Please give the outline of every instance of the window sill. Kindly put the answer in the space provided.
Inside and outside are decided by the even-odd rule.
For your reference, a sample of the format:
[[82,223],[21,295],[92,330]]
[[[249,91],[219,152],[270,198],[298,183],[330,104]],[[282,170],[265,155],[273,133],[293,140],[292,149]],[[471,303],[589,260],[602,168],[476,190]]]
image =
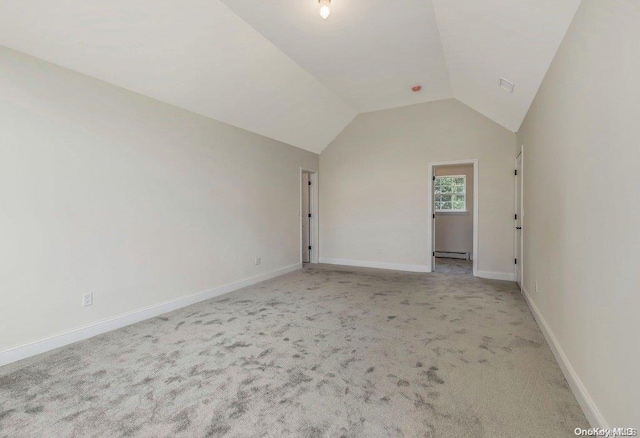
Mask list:
[[437,215],[456,215],[467,214],[471,212],[469,210],[465,210],[445,211],[440,211],[436,210],[435,213]]

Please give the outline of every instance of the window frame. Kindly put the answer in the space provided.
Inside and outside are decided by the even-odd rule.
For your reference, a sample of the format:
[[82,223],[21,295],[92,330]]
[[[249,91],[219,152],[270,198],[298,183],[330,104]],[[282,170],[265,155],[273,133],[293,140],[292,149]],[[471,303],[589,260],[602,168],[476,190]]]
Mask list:
[[[434,198],[433,203],[434,213],[468,213],[467,196],[468,189],[467,182],[467,175],[435,175],[433,183],[433,196]],[[435,193],[437,182],[439,178],[462,178],[464,186],[464,209],[437,209],[437,197],[444,195]]]

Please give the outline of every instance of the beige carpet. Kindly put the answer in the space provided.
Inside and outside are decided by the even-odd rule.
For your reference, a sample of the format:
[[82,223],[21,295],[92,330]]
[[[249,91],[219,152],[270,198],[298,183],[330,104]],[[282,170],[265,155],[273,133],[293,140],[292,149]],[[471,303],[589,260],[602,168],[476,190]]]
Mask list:
[[312,265],[302,270],[216,299],[201,303],[28,360],[0,368],[0,435],[8,437],[220,436],[371,437],[570,437],[575,427],[589,427],[515,284],[448,274],[418,274],[366,269]]
[[435,273],[445,273],[467,275],[473,275],[473,261],[471,260],[454,259],[450,258],[436,257],[435,262]]

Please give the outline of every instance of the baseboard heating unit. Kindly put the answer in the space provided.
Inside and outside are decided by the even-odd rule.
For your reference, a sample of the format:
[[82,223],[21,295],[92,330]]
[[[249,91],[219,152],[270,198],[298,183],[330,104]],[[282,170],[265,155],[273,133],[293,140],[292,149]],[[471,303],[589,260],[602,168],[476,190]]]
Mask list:
[[440,251],[436,251],[435,253],[435,257],[444,258],[453,258],[458,259],[469,260],[471,259],[470,254],[469,252],[458,252]]

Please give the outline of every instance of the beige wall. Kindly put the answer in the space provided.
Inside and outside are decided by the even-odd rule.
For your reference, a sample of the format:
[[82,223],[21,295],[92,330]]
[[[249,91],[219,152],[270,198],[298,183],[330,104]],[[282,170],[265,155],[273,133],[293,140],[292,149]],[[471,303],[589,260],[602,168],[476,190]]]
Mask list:
[[[319,165],[317,155],[220,123],[5,49],[0,49],[0,350],[158,303],[164,302],[300,263],[300,227],[298,213],[300,200],[300,166],[315,169]],[[88,291],[94,294],[94,306],[82,308],[80,296]],[[254,264],[255,257],[263,258],[260,267]]]
[[474,206],[473,191],[474,190],[473,165],[466,165],[462,166],[440,166],[436,167],[435,172],[436,176],[459,175],[466,175],[466,212],[444,213],[436,213],[435,240],[435,247],[436,251],[454,252],[468,252],[471,256],[473,253],[473,210]]
[[435,102],[361,114],[322,152],[320,159],[321,256],[324,260],[365,262],[370,265],[391,264],[410,269],[429,268],[431,261],[431,234],[427,215],[428,163],[449,160],[479,159],[479,271],[513,275],[513,212],[514,206],[513,155],[515,135],[456,100]]
[[524,144],[524,283],[527,293],[541,314],[590,400],[609,427],[640,427],[640,340],[640,273],[640,200],[640,80],[640,3],[636,0],[584,0],[581,5],[518,135],[518,144]]

